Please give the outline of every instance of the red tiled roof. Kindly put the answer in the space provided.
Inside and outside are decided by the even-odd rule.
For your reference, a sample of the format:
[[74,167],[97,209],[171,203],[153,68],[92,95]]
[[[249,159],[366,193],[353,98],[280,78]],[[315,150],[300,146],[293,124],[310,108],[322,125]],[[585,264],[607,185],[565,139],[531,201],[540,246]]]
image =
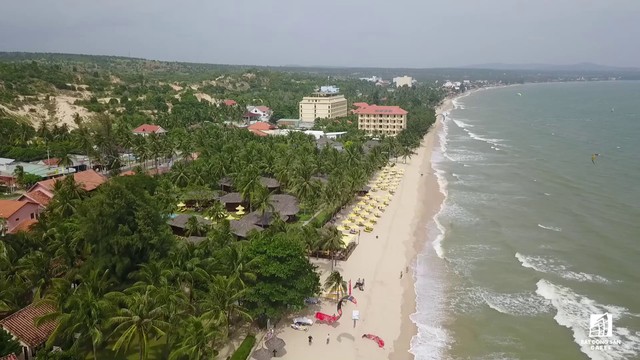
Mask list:
[[36,326],[35,320],[45,315],[52,313],[56,309],[51,305],[47,304],[37,305],[31,304],[0,321],[0,326],[24,343],[32,347],[37,347],[47,341],[57,325],[56,321],[52,321]]
[[249,131],[258,136],[264,137],[269,135],[268,134],[260,130],[254,129],[248,129]]
[[248,128],[250,130],[271,130],[276,128],[275,126],[267,122],[256,122],[256,123],[249,125]]
[[31,228],[34,224],[38,222],[38,220],[36,219],[29,219],[22,222],[11,231],[11,233],[25,232],[29,232]]
[[18,360],[18,359],[15,354],[11,354],[1,357],[0,356],[0,360]]
[[370,106],[365,102],[355,102],[357,103],[353,103],[353,107],[354,106],[358,108]]
[[8,218],[16,212],[18,211],[24,206],[28,204],[27,202],[15,200],[0,200],[0,218]]
[[52,158],[44,160],[43,159],[43,164],[45,165],[52,166],[56,165],[57,166],[59,164],[60,160],[59,158]]
[[154,133],[159,133],[166,132],[166,130],[161,127],[157,125],[145,124],[143,124],[133,130],[131,130],[135,133],[143,134]]
[[[90,191],[94,190],[103,183],[107,181],[107,178],[93,170],[88,170],[80,172],[74,173],[73,175],[75,182],[79,184],[85,191]],[[48,190],[52,191],[55,183],[65,177],[60,178],[55,178],[41,181],[36,184],[41,186]]]
[[250,112],[246,112],[243,114],[243,118],[250,117],[259,117],[260,115]]
[[45,193],[39,190],[33,190],[35,191],[30,191],[22,195],[19,200],[23,202],[23,198],[26,198],[34,202],[39,204],[44,207],[46,207],[50,201],[51,197]]
[[128,171],[123,172],[118,175],[120,176],[132,176],[136,174],[136,172],[132,170],[128,170]]
[[237,105],[237,102],[231,99],[226,99],[223,101],[224,105],[229,106]]
[[356,114],[361,114],[374,115],[378,114],[385,115],[406,115],[408,112],[397,106],[388,106],[371,105],[359,108],[353,111]]

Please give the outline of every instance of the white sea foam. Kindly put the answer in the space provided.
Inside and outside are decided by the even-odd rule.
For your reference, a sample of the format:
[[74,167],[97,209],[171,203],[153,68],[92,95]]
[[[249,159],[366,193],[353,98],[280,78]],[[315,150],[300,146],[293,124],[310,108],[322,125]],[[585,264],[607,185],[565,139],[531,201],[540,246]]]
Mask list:
[[464,122],[464,121],[457,119],[452,119],[455,124],[462,129],[464,129],[469,127],[473,127],[473,125]]
[[525,293],[495,293],[484,290],[481,293],[482,298],[488,306],[494,310],[504,314],[519,316],[536,316],[545,313],[549,313],[552,309],[551,303],[547,300],[537,294],[531,292]]
[[486,138],[470,131],[466,129],[463,129],[471,138],[480,141],[482,141],[495,147],[500,146],[505,146],[504,143],[505,139],[496,139]]
[[[416,325],[418,332],[412,339],[410,350],[417,360],[436,360],[443,359],[445,350],[450,346],[451,339],[443,325],[447,312],[445,308],[446,304],[445,291],[446,282],[442,279],[442,267],[435,266],[433,254],[428,246],[417,257],[416,261],[415,274],[416,281],[414,285],[416,296],[416,312],[409,317]],[[428,237],[431,238],[438,231],[433,222],[428,225]]]
[[562,230],[562,228],[558,227],[550,226],[541,224],[537,224],[537,226],[543,229],[559,232],[563,231]]
[[554,274],[568,280],[578,281],[581,282],[610,283],[610,281],[604,277],[598,275],[572,271],[565,265],[553,259],[544,257],[534,256],[526,256],[516,252],[515,256],[520,262],[523,267],[532,269],[542,273]]
[[[536,293],[550,301],[557,312],[554,318],[557,323],[572,330],[574,339],[581,351],[591,359],[615,360],[620,359],[638,359],[640,355],[640,337],[637,333],[618,325],[618,321],[622,318],[636,315],[630,314],[626,308],[610,305],[603,305],[585,296],[577,294],[569,288],[557,285],[543,279],[538,281]],[[622,345],[612,345],[610,350],[603,351],[592,350],[588,344],[582,344],[583,340],[595,339],[588,337],[590,314],[602,314],[608,313],[613,317],[613,335],[605,339],[612,341],[620,341]]]

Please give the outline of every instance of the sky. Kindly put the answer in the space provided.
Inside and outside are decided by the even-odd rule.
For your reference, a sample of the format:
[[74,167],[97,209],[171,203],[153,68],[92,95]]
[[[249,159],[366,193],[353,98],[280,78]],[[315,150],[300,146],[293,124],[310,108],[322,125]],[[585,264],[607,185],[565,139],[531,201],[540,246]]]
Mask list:
[[640,67],[640,0],[335,0],[173,0],[0,0],[0,51],[52,52],[128,56],[160,60],[225,64],[278,65],[308,65],[367,67],[407,67],[414,68],[447,67],[492,63],[525,64],[533,63],[568,64],[587,62],[613,66]]

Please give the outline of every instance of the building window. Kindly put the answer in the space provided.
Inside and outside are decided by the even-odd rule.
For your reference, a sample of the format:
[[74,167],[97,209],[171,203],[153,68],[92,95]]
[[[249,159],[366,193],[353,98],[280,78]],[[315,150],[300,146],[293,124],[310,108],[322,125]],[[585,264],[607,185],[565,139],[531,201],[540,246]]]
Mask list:
[[33,219],[35,218],[35,214],[33,213],[30,214],[32,220]]

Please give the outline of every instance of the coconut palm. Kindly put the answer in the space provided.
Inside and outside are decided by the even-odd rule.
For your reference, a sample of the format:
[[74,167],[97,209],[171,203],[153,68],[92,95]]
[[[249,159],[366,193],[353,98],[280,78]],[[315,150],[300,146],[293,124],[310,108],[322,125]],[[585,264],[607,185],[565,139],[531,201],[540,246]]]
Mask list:
[[170,325],[164,320],[162,300],[155,298],[152,294],[150,288],[142,292],[125,291],[124,293],[114,293],[107,296],[121,305],[115,316],[111,317],[107,322],[115,327],[111,336],[117,339],[112,349],[117,352],[123,351],[127,351],[135,338],[138,349],[139,359],[144,360],[148,358],[149,345],[150,341],[165,335],[165,331]]
[[263,186],[258,186],[251,194],[250,198],[250,202],[254,210],[258,211],[263,219],[267,212],[273,212],[275,208],[271,200],[271,193],[267,188]]
[[326,279],[324,283],[324,289],[330,293],[334,293],[337,295],[337,299],[341,299],[342,295],[346,293],[348,289],[347,286],[347,282],[343,278],[339,271],[332,271]]
[[339,251],[344,248],[344,244],[342,239],[343,235],[335,226],[326,226],[320,230],[321,246],[322,249],[330,252],[332,261],[331,263],[332,265],[331,270],[333,271],[334,266],[336,262],[335,258],[335,254]]
[[193,235],[194,236],[202,236],[205,232],[206,234],[206,225],[202,223],[201,222],[198,217],[194,216],[190,216],[192,217],[189,217],[185,225],[185,235],[188,237]]
[[216,201],[205,211],[205,215],[210,218],[215,222],[217,222],[226,218],[227,216],[227,212],[224,205],[220,202]]
[[199,317],[191,316],[182,324],[182,335],[179,341],[170,353],[169,360],[187,359],[189,360],[212,359],[218,354],[214,347],[217,339],[223,338],[221,328],[216,322],[209,319],[204,316]]

